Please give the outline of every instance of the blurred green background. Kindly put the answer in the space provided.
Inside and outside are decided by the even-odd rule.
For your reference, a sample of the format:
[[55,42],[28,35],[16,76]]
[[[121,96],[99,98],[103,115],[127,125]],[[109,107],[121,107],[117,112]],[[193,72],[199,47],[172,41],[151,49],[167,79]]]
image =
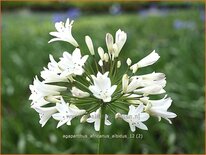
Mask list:
[[[100,3],[38,2],[2,2],[2,61],[2,122],[2,153],[96,153],[98,139],[62,139],[63,134],[97,134],[94,129],[92,124],[79,124],[78,119],[73,121],[72,126],[65,125],[56,130],[57,121],[49,120],[45,127],[41,128],[38,115],[34,110],[30,108],[30,102],[28,98],[30,94],[29,86],[32,82],[35,75],[39,75],[40,71],[46,66],[49,60],[48,55],[52,53],[57,61],[64,51],[72,51],[74,48],[67,43],[61,42],[56,42],[52,44],[47,43],[51,37],[48,33],[54,30],[54,22],[64,20],[68,17],[73,18],[75,21],[73,28],[73,35],[82,47],[84,54],[88,52],[84,40],[84,35],[90,35],[93,39],[94,43],[96,47],[101,46],[105,47],[105,35],[108,31],[113,34],[120,28],[128,34],[128,39],[121,53],[122,60],[131,57],[133,61],[138,61],[154,49],[158,52],[161,58],[156,64],[150,67],[140,70],[140,73],[149,73],[153,71],[166,73],[167,79],[167,88],[168,95],[172,97],[173,103],[170,109],[178,115],[173,121],[173,125],[168,124],[165,120],[158,122],[156,118],[151,118],[146,123],[149,129],[148,131],[137,130],[135,134],[143,134],[143,139],[109,139],[105,140],[105,153],[204,153],[204,134],[205,129],[204,118],[204,26],[205,18],[204,3],[174,2],[168,2],[150,3],[146,2],[134,3]],[[112,120],[112,125],[106,128],[105,134],[131,134],[128,124],[122,121],[118,121]]]

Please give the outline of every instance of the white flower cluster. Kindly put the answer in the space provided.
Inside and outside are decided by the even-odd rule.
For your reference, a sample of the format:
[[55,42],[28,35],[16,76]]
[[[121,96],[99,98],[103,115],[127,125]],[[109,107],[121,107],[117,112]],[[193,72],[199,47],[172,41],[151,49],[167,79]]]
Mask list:
[[[39,123],[44,126],[48,120],[52,117],[59,122],[57,128],[64,124],[71,125],[71,120],[76,117],[81,117],[80,122],[94,123],[94,127],[96,131],[100,131],[100,120],[101,108],[103,105],[106,109],[104,116],[104,125],[111,125],[108,114],[114,114],[115,118],[124,120],[128,123],[132,132],[136,131],[136,127],[145,130],[149,129],[143,122],[148,120],[150,116],[156,116],[160,121],[162,117],[171,123],[170,119],[176,117],[175,113],[167,111],[173,100],[165,95],[165,97],[159,100],[151,100],[149,96],[161,94],[166,92],[164,88],[166,84],[166,79],[164,74],[155,72],[144,75],[135,75],[138,69],[154,64],[160,57],[155,51],[151,52],[148,56],[133,64],[130,58],[129,58],[124,62],[119,61],[119,54],[125,43],[127,38],[127,34],[120,30],[116,31],[115,40],[112,35],[108,33],[106,35],[106,42],[107,50],[105,50],[101,47],[98,47],[96,52],[91,38],[88,36],[85,37],[85,41],[91,55],[91,56],[86,55],[82,56],[79,45],[72,35],[72,27],[73,21],[70,22],[68,18],[66,23],[60,22],[56,23],[55,26],[58,32],[51,32],[50,34],[55,37],[48,42],[50,43],[56,41],[66,41],[73,45],[75,48],[73,52],[63,52],[63,55],[58,62],[54,60],[52,55],[49,56],[50,60],[48,67],[41,71],[41,75],[42,81],[39,80],[37,76],[34,78],[33,85],[30,85],[31,94],[29,98],[32,102],[30,107],[34,109],[40,114],[40,119]],[[121,66],[122,62],[128,67],[124,72],[124,67]]]

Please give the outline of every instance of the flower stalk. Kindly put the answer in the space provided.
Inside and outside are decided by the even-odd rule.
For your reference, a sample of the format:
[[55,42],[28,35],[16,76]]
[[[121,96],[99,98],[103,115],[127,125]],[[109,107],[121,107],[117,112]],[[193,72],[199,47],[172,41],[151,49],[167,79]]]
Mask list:
[[105,117],[105,113],[106,107],[104,103],[103,102],[101,106],[100,119],[100,129],[99,133],[98,148],[98,154],[103,154],[103,150],[104,144],[103,146],[104,140],[103,136],[104,134],[104,127]]

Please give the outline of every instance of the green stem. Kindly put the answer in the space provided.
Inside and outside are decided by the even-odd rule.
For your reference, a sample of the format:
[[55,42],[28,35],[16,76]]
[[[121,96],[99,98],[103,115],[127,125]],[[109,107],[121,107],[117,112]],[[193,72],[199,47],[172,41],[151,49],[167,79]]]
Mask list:
[[100,123],[100,129],[99,134],[100,138],[99,136],[98,149],[98,154],[103,154],[103,137],[102,137],[104,133],[104,129],[105,115],[105,111],[106,105],[105,107],[104,103],[102,103],[101,108]]

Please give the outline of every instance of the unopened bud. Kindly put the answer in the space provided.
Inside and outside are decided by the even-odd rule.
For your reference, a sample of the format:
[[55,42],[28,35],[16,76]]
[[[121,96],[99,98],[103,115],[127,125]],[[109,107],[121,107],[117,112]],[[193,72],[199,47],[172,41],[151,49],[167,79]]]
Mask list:
[[136,73],[136,72],[138,69],[138,65],[136,64],[132,65],[130,68],[132,71],[132,73]]
[[96,54],[94,52],[94,48],[93,43],[90,37],[89,36],[85,36],[85,41],[89,50],[91,54],[92,55]]
[[120,68],[121,66],[121,61],[118,61],[117,64],[117,68]]
[[108,62],[109,58],[109,57],[108,53],[104,53],[104,61],[107,62]]
[[127,74],[124,74],[122,78],[122,89],[124,94],[127,90],[127,89],[129,82],[129,78]]
[[101,60],[100,59],[98,63],[99,65],[100,66],[102,67],[103,65],[103,61]]
[[121,118],[121,114],[120,113],[116,113],[115,118],[116,119]]
[[100,58],[103,62],[104,58],[104,52],[103,48],[99,47],[98,49],[98,53],[100,57]]
[[130,66],[132,62],[130,58],[128,58],[126,62],[128,66]]
[[88,115],[83,115],[80,120],[80,123],[83,123],[87,121]]

